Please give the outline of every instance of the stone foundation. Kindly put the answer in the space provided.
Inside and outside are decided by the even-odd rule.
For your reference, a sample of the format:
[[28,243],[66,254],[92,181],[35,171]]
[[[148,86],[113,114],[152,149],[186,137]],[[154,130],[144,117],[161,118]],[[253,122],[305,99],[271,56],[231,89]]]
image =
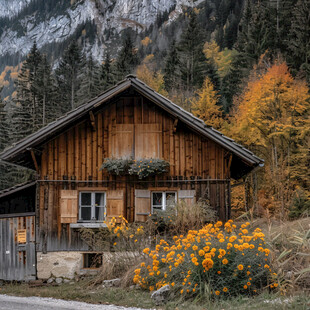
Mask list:
[[55,278],[59,277],[64,278],[73,279],[75,275],[79,275],[83,266],[83,254],[80,252],[62,251],[64,252],[49,252],[45,254],[41,252],[37,252],[37,275],[38,279],[47,279],[51,277],[55,277]]

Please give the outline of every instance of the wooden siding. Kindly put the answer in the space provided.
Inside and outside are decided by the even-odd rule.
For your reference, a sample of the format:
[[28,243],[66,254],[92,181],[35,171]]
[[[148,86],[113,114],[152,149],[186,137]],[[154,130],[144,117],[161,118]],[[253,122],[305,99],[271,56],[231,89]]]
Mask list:
[[[36,277],[36,270],[35,263],[36,265],[35,242],[35,216],[17,216],[19,217],[1,218],[0,219],[0,279],[9,281],[14,280],[20,281],[23,280],[34,280]],[[26,243],[18,243],[18,239],[17,236],[18,230],[26,230]]]
[[[133,151],[141,156],[144,150],[136,149],[145,145],[160,144],[157,148],[162,158],[170,162],[170,171],[165,175],[152,178],[152,186],[159,186],[155,181],[160,179],[179,180],[172,185],[184,190],[196,190],[196,198],[200,198],[203,194],[219,212],[220,216],[225,216],[228,203],[225,194],[228,182],[217,183],[187,183],[183,180],[216,179],[223,180],[229,178],[228,160],[230,155],[221,147],[212,141],[197,134],[142,96],[121,97],[95,113],[95,129],[87,118],[82,122],[73,127],[46,143],[41,156],[40,178],[51,182],[40,182],[39,191],[39,203],[37,207],[37,211],[39,222],[39,243],[38,248],[43,251],[60,250],[84,250],[88,247],[80,240],[78,232],[70,228],[70,224],[61,223],[60,208],[60,190],[79,190],[79,186],[94,188],[98,186],[105,187],[110,190],[124,190],[124,214],[128,220],[133,221],[135,217],[135,189],[146,189],[150,184],[137,183],[138,179],[131,176],[119,177],[108,175],[106,171],[99,170],[104,158],[111,156],[111,152],[118,142],[110,138],[114,133],[111,128],[122,128],[116,125],[124,125],[123,128],[133,127],[143,128],[143,124],[154,124],[154,142],[134,141]],[[160,184],[160,186],[170,187],[172,183]],[[73,180],[86,181],[82,183],[69,182]],[[158,128],[162,128],[162,132],[158,133]],[[128,144],[125,149],[129,149]]]
[[[104,158],[109,157],[114,139],[109,141],[109,127],[119,124],[159,124],[162,128],[161,140],[156,137],[160,142],[164,160],[170,161],[170,175],[189,177],[197,174],[203,178],[222,179],[226,178],[226,166],[227,162],[224,158],[225,150],[214,142],[198,135],[180,123],[174,133],[174,119],[168,115],[162,110],[142,97],[128,97],[111,104],[95,114],[96,131],[91,125],[90,121],[86,120],[65,132],[45,145],[41,160],[41,179],[47,178],[51,180],[62,180],[64,176],[73,177],[79,180],[86,180],[90,177],[94,180],[106,179],[108,175],[99,170]],[[141,149],[138,154],[142,154]]]

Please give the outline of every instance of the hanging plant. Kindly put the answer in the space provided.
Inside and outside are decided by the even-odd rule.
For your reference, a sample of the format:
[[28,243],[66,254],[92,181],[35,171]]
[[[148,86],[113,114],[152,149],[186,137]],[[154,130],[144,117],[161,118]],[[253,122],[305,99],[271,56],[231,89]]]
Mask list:
[[130,167],[133,163],[133,160],[128,158],[122,158],[118,159],[114,158],[105,158],[100,170],[106,169],[110,174],[119,175],[123,175],[128,174],[128,171]]
[[156,159],[150,158],[152,159],[146,159],[134,160],[130,167],[128,171],[130,175],[136,175],[141,179],[145,178],[149,176],[161,174],[167,172],[168,168],[169,168],[169,164],[167,161],[160,159]]

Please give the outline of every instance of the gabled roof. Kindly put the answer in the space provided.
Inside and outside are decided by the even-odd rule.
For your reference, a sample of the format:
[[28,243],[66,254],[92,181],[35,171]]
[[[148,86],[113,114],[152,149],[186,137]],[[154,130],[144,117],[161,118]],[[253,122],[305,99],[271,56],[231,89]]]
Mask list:
[[32,168],[32,164],[28,165],[19,160],[22,154],[32,148],[36,148],[63,131],[64,129],[80,120],[91,111],[106,103],[110,99],[130,88],[132,88],[136,91],[156,104],[163,109],[200,134],[222,146],[240,160],[248,165],[250,170],[259,165],[263,165],[263,160],[256,156],[250,151],[234,141],[233,139],[227,137],[211,127],[207,126],[203,121],[174,103],[165,97],[156,92],[144,83],[132,75],[128,75],[125,79],[93,99],[71,111],[32,134],[19,141],[3,151],[0,155],[1,160],[11,162]]

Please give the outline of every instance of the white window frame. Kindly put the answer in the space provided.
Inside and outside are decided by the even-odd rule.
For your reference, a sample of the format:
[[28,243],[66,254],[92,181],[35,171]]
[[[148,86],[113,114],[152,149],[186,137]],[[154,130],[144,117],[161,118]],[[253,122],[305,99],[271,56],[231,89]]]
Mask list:
[[152,214],[154,213],[153,204],[153,194],[156,193],[162,193],[162,208],[159,210],[159,207],[157,206],[154,207],[158,207],[154,210],[157,211],[166,211],[166,206],[167,208],[166,201],[166,195],[169,194],[174,193],[175,195],[175,202],[176,204],[178,200],[177,193],[178,195],[177,191],[172,191],[174,190],[169,191],[169,190],[167,191],[152,191],[151,194],[151,208]]
[[[102,222],[102,220],[97,220],[95,216],[96,215],[96,211],[95,198],[96,194],[104,194],[104,206],[102,206],[104,214],[103,222],[106,218],[106,196],[107,196],[105,191],[80,191],[79,194],[79,221],[82,222]],[[91,194],[91,219],[89,220],[83,220],[81,217],[81,210],[83,206],[82,205],[81,206],[82,198],[82,194]],[[84,207],[88,207],[86,206],[84,206]]]

